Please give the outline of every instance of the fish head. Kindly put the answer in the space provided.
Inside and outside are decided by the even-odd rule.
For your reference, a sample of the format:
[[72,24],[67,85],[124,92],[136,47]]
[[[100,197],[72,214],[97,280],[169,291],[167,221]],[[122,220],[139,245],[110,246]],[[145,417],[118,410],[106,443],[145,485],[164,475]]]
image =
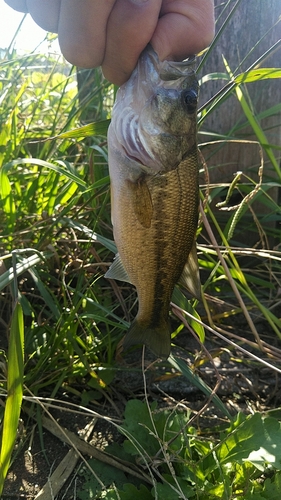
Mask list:
[[196,120],[198,93],[195,87],[179,91],[168,89],[159,89],[152,97],[145,110],[140,114],[140,124],[144,129],[148,127],[147,119],[147,115],[149,115],[151,124],[155,124],[155,129],[156,131],[161,129],[173,135],[183,135],[188,133]]
[[198,82],[194,72],[185,83],[185,88],[176,89],[162,86],[157,88],[142,110],[139,117],[138,130],[142,143],[146,145],[146,150],[154,160],[154,165],[162,171],[168,171],[176,168],[182,160],[194,146],[196,142],[197,120],[198,86]]
[[147,175],[153,175],[175,169],[186,156],[192,148],[196,147],[197,117],[198,83],[195,71],[195,57],[183,62],[165,61],[160,61],[157,55],[151,47],[147,47],[140,57],[136,68],[128,81],[119,89],[115,105],[113,109],[111,125],[109,132],[111,147],[118,155],[123,156],[126,167],[132,164],[133,173],[139,169]]

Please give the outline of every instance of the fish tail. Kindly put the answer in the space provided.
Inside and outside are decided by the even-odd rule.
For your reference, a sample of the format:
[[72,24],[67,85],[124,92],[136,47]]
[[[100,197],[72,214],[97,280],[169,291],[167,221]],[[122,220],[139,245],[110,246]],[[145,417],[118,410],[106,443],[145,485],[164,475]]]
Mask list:
[[169,356],[170,352],[171,345],[171,341],[170,328],[167,320],[163,319],[156,327],[139,321],[135,319],[132,324],[127,333],[125,337],[123,345],[125,349],[126,349],[133,345],[138,344],[144,344],[158,357],[165,359]]

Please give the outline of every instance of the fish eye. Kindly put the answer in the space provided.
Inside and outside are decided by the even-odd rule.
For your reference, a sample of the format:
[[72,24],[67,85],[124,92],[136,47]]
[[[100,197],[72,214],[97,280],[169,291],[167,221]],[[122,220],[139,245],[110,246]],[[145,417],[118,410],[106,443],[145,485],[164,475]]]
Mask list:
[[186,108],[188,113],[192,113],[196,110],[197,104],[197,96],[198,98],[196,91],[192,89],[181,92],[183,93],[182,94],[182,99],[184,104]]

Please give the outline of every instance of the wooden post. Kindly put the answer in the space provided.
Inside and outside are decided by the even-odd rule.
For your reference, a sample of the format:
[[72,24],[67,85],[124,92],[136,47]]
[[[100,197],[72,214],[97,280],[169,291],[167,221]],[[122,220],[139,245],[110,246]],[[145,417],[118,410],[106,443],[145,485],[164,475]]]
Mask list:
[[[226,72],[222,56],[223,55],[231,70],[237,74],[245,71],[281,38],[281,0],[241,0],[238,5],[229,23],[216,44],[198,76],[216,72]],[[259,147],[255,145],[231,144],[226,144],[219,146],[212,145],[202,150],[207,163],[210,176],[210,183],[230,183],[233,179],[233,173],[241,171],[258,181],[258,170],[260,163]],[[207,118],[199,132],[199,142],[214,141],[214,133],[224,137],[233,131],[229,138],[255,140],[256,138],[251,127],[242,125],[247,121],[235,93]],[[248,83],[243,88],[254,114],[258,116],[270,108],[281,102],[281,79],[271,80]],[[281,145],[281,112],[272,116],[259,118],[260,125],[263,129],[270,144]],[[221,79],[202,84],[201,90],[201,104],[207,101],[220,90],[225,83]],[[222,15],[226,2],[215,0],[215,5],[218,31],[226,17],[237,3],[236,0],[231,1]],[[279,49],[274,52],[265,60],[261,61],[260,67],[281,67],[281,48],[279,44]],[[276,174],[264,151],[264,178],[275,178]],[[255,213],[261,211],[263,216],[266,212],[264,205],[257,203],[254,207]],[[269,192],[277,203],[278,197],[278,189]],[[276,158],[280,163],[280,151],[275,151]],[[245,244],[250,243],[248,233],[245,240]],[[258,239],[257,231],[255,231],[253,237]],[[203,132],[211,132],[203,136]]]

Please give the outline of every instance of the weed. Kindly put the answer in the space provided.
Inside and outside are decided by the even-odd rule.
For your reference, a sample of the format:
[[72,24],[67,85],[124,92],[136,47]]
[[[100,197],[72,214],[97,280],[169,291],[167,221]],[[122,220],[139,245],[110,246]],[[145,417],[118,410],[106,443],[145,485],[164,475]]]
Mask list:
[[[135,305],[135,296],[130,285],[110,283],[103,277],[116,251],[112,237],[106,139],[111,109],[116,89],[103,78],[100,70],[95,70],[89,91],[77,90],[75,70],[58,59],[37,55],[19,56],[11,49],[0,62],[0,236],[1,266],[0,284],[1,298],[1,397],[6,399],[5,413],[1,411],[2,429],[0,490],[3,484],[15,438],[22,397],[24,410],[28,408],[30,390],[34,396],[58,399],[61,392],[78,400],[79,404],[89,407],[109,394],[117,370],[116,355],[118,343],[128,327]],[[219,86],[215,95],[202,104],[198,118],[200,148],[205,158],[211,180],[201,182],[202,207],[198,235],[198,254],[204,294],[204,306],[188,298],[178,286],[174,291],[172,308],[174,329],[172,340],[176,345],[183,329],[192,331],[202,344],[208,332],[218,336],[220,345],[238,346],[244,353],[251,349],[254,362],[279,372],[281,323],[280,318],[280,208],[276,194],[280,187],[279,144],[268,139],[279,126],[264,130],[264,119],[280,116],[281,104],[277,102],[258,112],[248,90],[251,85],[269,85],[281,77],[280,67],[261,67],[271,54],[275,54],[280,42],[273,43],[255,59],[252,49],[235,68],[224,56],[222,69],[212,73],[204,69],[242,1],[230,0],[219,6],[221,27],[211,47],[201,58],[198,70],[202,91],[216,82]],[[206,407],[211,399],[224,415],[225,425],[219,429],[208,429],[203,438],[187,411],[162,411],[154,404],[132,400],[127,403],[124,421],[118,428],[125,439],[122,445],[109,448],[110,453],[138,467],[145,480],[135,479],[93,461],[92,466],[102,479],[104,486],[85,473],[85,486],[79,498],[176,498],[274,499],[280,490],[280,427],[277,419],[257,413],[232,417],[216,393],[219,379],[213,391],[200,376],[200,369],[213,357],[202,348],[192,367],[174,357],[166,364],[167,376],[179,371],[208,397]],[[215,159],[228,147],[238,147],[242,157],[251,150],[250,172],[244,169],[230,181],[213,180],[212,175],[223,166]],[[218,133],[208,120],[233,107],[233,99],[242,107],[237,121],[226,131]],[[243,336],[233,328],[234,318],[242,318],[247,330]],[[244,234],[254,236],[255,244],[250,244]],[[260,321],[265,325],[263,335],[257,326]],[[233,164],[229,159],[226,167],[231,170]]]
[[129,476],[95,460],[90,460],[91,466],[102,480],[103,488],[84,467],[80,472],[85,478],[83,489],[78,492],[78,498],[100,498],[126,500],[133,497],[149,499],[158,498],[167,498],[171,500],[186,499],[232,499],[241,498],[270,499],[272,494],[277,498],[281,474],[281,463],[280,448],[281,442],[280,423],[274,418],[257,413],[246,417],[241,413],[230,420],[229,424],[217,428],[215,436],[213,429],[207,430],[203,437],[190,423],[190,412],[181,410],[158,410],[156,403],[149,405],[138,400],[132,400],[127,403],[123,423],[119,430],[126,437],[122,445],[109,445],[105,450],[112,455],[136,466],[150,479],[151,484]]

